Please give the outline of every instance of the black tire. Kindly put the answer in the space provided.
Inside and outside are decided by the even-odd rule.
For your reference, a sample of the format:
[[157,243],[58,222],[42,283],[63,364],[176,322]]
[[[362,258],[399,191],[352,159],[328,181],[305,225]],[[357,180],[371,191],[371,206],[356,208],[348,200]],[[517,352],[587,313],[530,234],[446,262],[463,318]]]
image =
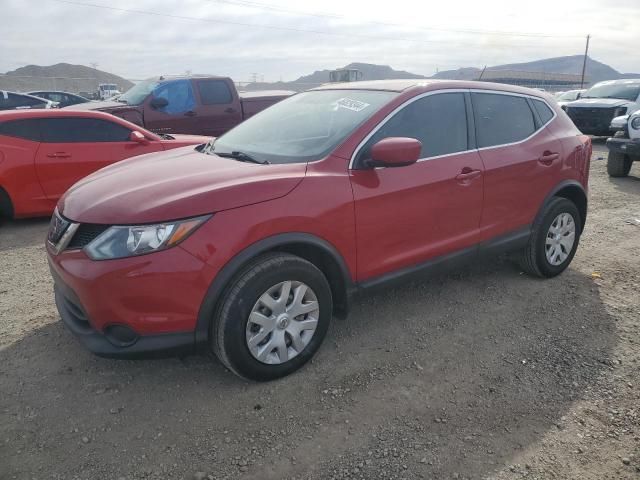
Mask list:
[[633,161],[629,156],[622,153],[618,152],[609,151],[607,162],[607,171],[610,177],[624,177],[628,175],[630,171]]
[[[269,381],[288,375],[302,367],[314,354],[320,346],[327,332],[332,315],[332,299],[330,286],[326,278],[318,268],[307,260],[290,254],[273,252],[259,256],[242,269],[229,284],[216,309],[211,324],[209,341],[212,351],[226,367],[239,376],[250,380],[261,381]],[[247,345],[246,330],[249,316],[259,297],[271,287],[287,280],[303,282],[311,288],[317,297],[319,308],[318,322],[314,333],[306,347],[296,356],[281,364],[264,364],[252,355]]]
[[12,219],[14,214],[13,205],[9,196],[4,189],[0,186],[0,219],[5,218]]
[[[548,278],[553,277],[563,272],[571,262],[577,249],[582,229],[582,223],[580,214],[575,204],[566,198],[554,197],[545,208],[543,212],[534,223],[528,244],[521,253],[519,260],[521,268],[527,273],[533,276]],[[547,260],[546,253],[546,241],[550,226],[559,214],[566,213],[571,215],[575,224],[575,240],[567,258],[563,262],[558,265],[553,265]]]

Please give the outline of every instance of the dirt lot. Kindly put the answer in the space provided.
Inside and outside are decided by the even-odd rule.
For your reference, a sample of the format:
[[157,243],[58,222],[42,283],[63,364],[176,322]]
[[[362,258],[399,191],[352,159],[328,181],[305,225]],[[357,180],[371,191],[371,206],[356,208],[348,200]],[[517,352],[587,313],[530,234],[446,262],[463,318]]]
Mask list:
[[602,144],[596,146],[591,177],[590,218],[572,267],[559,278],[543,281],[524,276],[507,258],[480,263],[464,271],[359,299],[347,321],[335,320],[324,345],[312,364],[287,379],[266,384],[244,383],[217,363],[201,357],[133,362],[100,359],[85,351],[57,319],[42,242],[48,223],[42,220],[17,222],[0,226],[0,479],[203,479],[339,479],[448,479],[485,478],[640,479],[640,227],[626,222],[640,216],[640,165],[635,165],[630,178],[607,178]]

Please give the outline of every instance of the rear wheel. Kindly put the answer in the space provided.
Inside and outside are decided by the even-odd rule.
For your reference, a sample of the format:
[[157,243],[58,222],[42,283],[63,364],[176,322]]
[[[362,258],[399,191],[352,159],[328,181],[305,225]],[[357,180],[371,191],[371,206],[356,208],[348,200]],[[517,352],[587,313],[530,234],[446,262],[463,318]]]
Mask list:
[[549,203],[540,217],[534,223],[528,244],[521,254],[520,264],[524,271],[532,275],[540,277],[552,277],[558,275],[567,268],[576,252],[582,228],[580,215],[574,203],[565,198],[555,197]]
[[628,175],[632,165],[633,161],[631,157],[622,153],[610,151],[608,155],[607,164],[607,171],[610,177],[623,177]]
[[330,286],[321,271],[311,263],[297,256],[281,253],[270,253],[257,258],[237,275],[227,289],[212,320],[210,340],[212,350],[227,367],[239,376],[252,380],[265,381],[283,377],[299,369],[310,359],[320,346],[326,334],[332,314],[332,300]]

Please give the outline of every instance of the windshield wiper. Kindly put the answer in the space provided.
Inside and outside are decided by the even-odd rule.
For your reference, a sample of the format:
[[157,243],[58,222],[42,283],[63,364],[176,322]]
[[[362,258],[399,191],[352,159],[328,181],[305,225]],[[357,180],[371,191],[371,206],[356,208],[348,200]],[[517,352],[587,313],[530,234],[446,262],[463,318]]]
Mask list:
[[217,155],[224,158],[232,158],[240,161],[259,164],[269,164],[271,163],[265,160],[260,160],[256,159],[250,155],[240,151],[224,152],[218,152],[212,151]]

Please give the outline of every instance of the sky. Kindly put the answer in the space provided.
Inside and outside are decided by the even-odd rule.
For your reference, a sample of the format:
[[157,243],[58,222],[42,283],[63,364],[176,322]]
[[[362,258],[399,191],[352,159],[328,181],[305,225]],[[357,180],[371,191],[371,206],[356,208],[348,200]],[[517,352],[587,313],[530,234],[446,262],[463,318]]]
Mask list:
[[461,67],[523,62],[558,56],[583,54],[586,34],[591,34],[590,56],[622,72],[640,72],[640,0],[538,0],[534,2],[486,0],[395,0],[391,2],[352,0],[135,0],[1,0],[0,5],[0,73],[29,64],[50,65],[61,62],[89,65],[134,80],[162,74],[203,73],[229,76],[238,81],[249,81],[255,73],[263,81],[292,80],[316,70],[337,68],[352,62],[363,62],[389,65],[396,69],[426,75]]

